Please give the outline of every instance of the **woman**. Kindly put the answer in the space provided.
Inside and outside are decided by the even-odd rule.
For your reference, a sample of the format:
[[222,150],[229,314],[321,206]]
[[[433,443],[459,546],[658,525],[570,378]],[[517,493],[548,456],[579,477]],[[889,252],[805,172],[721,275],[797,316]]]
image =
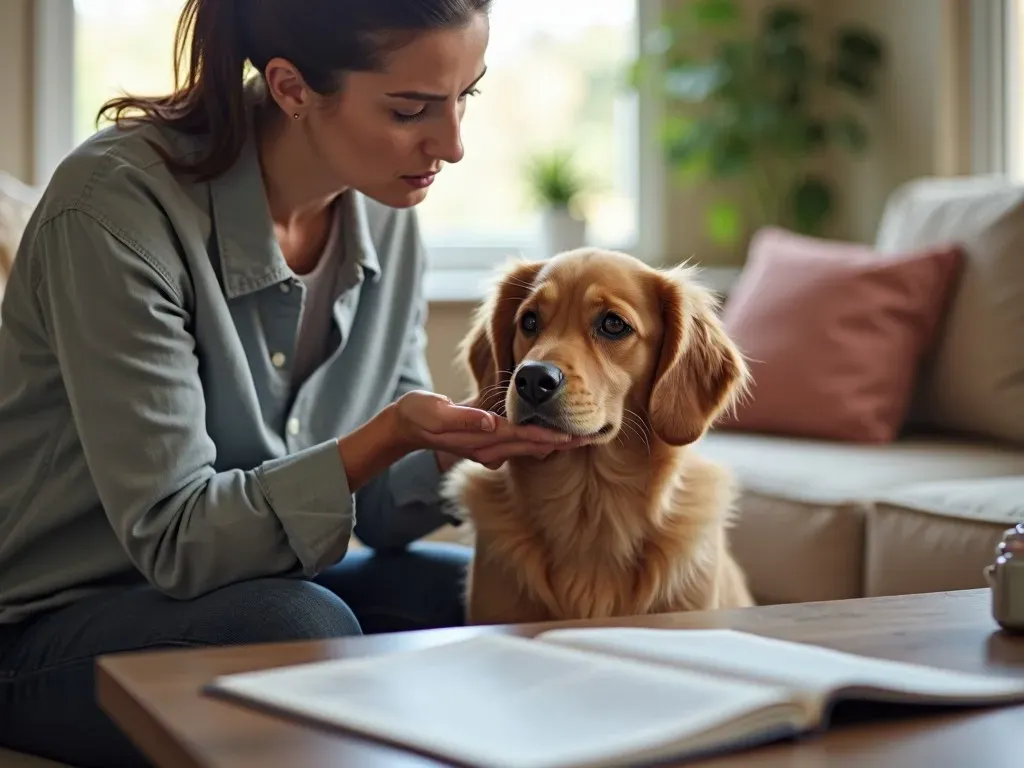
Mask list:
[[[185,84],[163,99],[123,98],[104,106],[121,124],[86,141],[57,170],[25,234],[6,295],[0,327],[0,744],[82,765],[128,765],[141,759],[94,704],[93,660],[99,654],[156,647],[292,640],[456,624],[462,619],[459,587],[467,555],[460,549],[412,543],[448,521],[438,503],[439,478],[459,458],[496,466],[512,455],[541,455],[571,446],[562,435],[514,426],[484,410],[430,394],[424,351],[423,255],[412,210],[444,164],[461,160],[460,120],[484,70],[489,0],[189,0],[178,25],[178,57],[191,33],[190,66]],[[373,550],[347,552],[352,531]],[[259,75],[243,87],[247,61]]]

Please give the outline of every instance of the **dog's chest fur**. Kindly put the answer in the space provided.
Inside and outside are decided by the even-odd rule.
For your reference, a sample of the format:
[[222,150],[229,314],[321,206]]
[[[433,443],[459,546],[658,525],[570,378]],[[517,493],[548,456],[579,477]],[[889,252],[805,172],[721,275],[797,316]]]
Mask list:
[[473,466],[464,467],[456,486],[463,505],[487,550],[476,555],[489,558],[508,575],[507,588],[521,590],[521,600],[543,610],[543,614],[524,618],[567,619],[599,618],[705,608],[685,596],[707,592],[690,589],[693,580],[712,578],[714,543],[707,540],[719,526],[709,526],[708,509],[722,509],[722,504],[708,504],[708,492],[720,479],[713,466],[690,462],[647,462],[639,472],[635,457],[626,459],[598,449],[589,454],[582,469],[579,456],[516,465],[495,473]]

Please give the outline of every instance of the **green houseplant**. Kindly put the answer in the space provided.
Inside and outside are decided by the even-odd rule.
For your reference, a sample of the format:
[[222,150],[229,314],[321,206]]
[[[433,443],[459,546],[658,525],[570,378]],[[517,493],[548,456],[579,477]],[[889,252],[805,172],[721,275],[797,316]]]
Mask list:
[[822,170],[826,156],[835,149],[859,154],[868,146],[869,134],[861,111],[877,93],[877,78],[884,64],[884,46],[876,35],[858,26],[837,25],[826,35],[815,29],[811,12],[806,7],[785,3],[770,4],[753,20],[747,17],[752,4],[736,0],[691,0],[676,11],[665,15],[662,27],[634,70],[636,79],[658,71],[657,89],[664,95],[666,108],[661,135],[670,165],[681,179],[691,182],[717,180],[734,193],[723,199],[710,201],[705,212],[708,234],[718,245],[733,246],[751,229],[764,224],[782,225],[806,234],[819,234],[838,206],[834,186]]
[[558,148],[532,155],[526,163],[526,182],[534,200],[541,210],[542,252],[548,256],[583,246],[586,238],[586,221],[581,209],[581,198],[587,188],[586,180],[575,164],[573,154],[570,150]]

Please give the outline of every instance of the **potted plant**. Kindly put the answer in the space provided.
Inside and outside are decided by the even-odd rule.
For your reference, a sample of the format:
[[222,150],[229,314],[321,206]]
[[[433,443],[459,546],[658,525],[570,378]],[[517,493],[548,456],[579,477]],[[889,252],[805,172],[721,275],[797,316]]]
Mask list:
[[572,152],[564,149],[556,149],[532,155],[526,166],[527,183],[534,199],[541,209],[541,249],[544,256],[552,256],[561,252],[581,247],[586,244],[586,219],[580,207],[581,197],[586,188],[586,182],[576,167]]
[[837,24],[826,37],[815,31],[813,41],[828,41],[823,45],[811,44],[812,13],[807,7],[785,3],[770,4],[756,21],[743,17],[751,6],[739,0],[694,0],[664,17],[661,29],[634,68],[634,85],[657,71],[656,89],[664,94],[666,110],[661,136],[674,175],[688,182],[722,181],[733,194],[708,201],[704,217],[709,237],[720,246],[734,246],[759,225],[774,224],[806,234],[820,234],[838,206],[834,184],[822,171],[833,148],[858,154],[865,150],[870,140],[862,110],[877,92],[877,76],[884,63],[884,48],[877,35],[859,26]]

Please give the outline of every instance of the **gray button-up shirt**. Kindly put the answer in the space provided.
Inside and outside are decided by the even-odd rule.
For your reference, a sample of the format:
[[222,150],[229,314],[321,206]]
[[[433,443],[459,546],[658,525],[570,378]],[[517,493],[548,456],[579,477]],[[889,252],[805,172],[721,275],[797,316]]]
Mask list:
[[425,302],[420,291],[426,263],[413,210],[392,210],[351,191],[342,196],[344,252],[357,262],[356,279],[338,287],[327,359],[294,391],[291,367],[305,288],[286,265],[275,238],[252,140],[229,173],[209,183],[174,177],[149,142],[175,154],[202,151],[200,140],[140,127],[128,132],[107,129],[78,148],[58,169],[24,235],[0,314],[0,624],[142,576],[167,595],[186,599],[239,580],[270,575],[310,576],[343,558],[353,532],[370,547],[401,547],[446,523],[438,497],[439,477],[433,453],[419,451],[401,460],[353,496],[334,440],[362,424],[404,392],[432,387],[424,353]]

